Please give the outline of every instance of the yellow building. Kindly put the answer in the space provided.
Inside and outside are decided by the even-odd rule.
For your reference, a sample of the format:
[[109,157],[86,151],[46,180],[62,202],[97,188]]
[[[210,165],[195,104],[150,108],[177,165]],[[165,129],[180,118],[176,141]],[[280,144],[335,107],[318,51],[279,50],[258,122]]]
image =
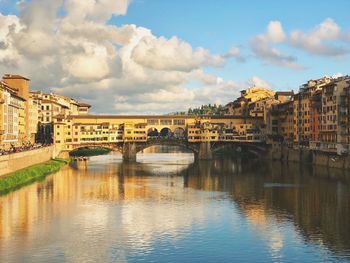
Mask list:
[[61,95],[50,93],[50,94],[39,91],[30,91],[30,98],[36,102],[39,108],[39,122],[42,124],[52,124],[56,116],[61,115],[83,115],[88,114],[88,109],[90,108],[90,104],[79,102],[74,99]]
[[22,99],[23,99],[23,108],[20,108],[19,111],[18,115],[19,121],[19,132],[20,140],[24,142],[29,142],[30,138],[29,125],[29,117],[30,119],[29,110],[29,79],[19,75],[5,74],[3,77],[3,82],[12,89],[15,93],[15,95]]
[[350,144],[349,105],[349,99],[350,77],[342,77],[335,79],[323,86],[322,93],[322,103],[321,124],[320,137],[322,150],[338,152],[338,154],[347,153],[350,149]]
[[0,131],[0,149],[6,150],[21,145],[25,132],[25,100],[17,95],[17,92],[10,87],[4,82],[0,80],[0,98],[1,96],[0,105],[1,128]]
[[54,140],[57,151],[70,151],[78,147],[98,145],[102,143],[109,144],[120,142],[145,142],[149,140],[162,138],[165,139],[186,139],[190,142],[229,141],[261,142],[261,137],[260,128],[262,124],[262,118],[243,117],[231,116],[212,116],[208,117],[169,115],[134,116],[102,115],[72,115],[68,116],[60,115],[55,117],[54,130]]
[[310,99],[317,91],[322,89],[322,87],[331,82],[332,79],[328,77],[325,77],[320,79],[314,80],[310,80],[305,84],[300,87],[299,93],[295,94],[294,97],[294,143],[301,145],[309,145],[309,143],[312,139],[312,126],[313,128],[312,121],[313,119],[312,114],[311,101]]
[[270,139],[282,141],[289,143],[293,143],[294,133],[294,123],[293,104],[293,100],[273,105],[269,111],[266,125],[267,125],[268,134]]

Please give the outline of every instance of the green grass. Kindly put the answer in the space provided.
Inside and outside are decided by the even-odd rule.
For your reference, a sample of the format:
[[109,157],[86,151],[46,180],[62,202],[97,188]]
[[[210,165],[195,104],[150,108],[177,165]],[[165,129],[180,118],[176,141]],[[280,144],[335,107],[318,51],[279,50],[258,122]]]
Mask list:
[[38,181],[43,179],[48,175],[55,172],[59,171],[61,167],[69,163],[69,160],[57,159],[53,159],[49,161],[41,164],[35,165],[12,173],[0,178],[0,195],[2,195],[12,191],[18,189],[35,181]]
[[70,156],[91,156],[102,155],[107,154],[111,152],[111,149],[104,148],[100,147],[96,147],[92,148],[82,148],[75,150],[70,153]]

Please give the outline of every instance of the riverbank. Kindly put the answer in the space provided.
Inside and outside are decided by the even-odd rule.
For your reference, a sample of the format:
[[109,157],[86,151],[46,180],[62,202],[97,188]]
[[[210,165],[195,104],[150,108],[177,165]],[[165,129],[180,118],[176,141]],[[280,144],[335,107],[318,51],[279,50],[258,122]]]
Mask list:
[[29,167],[9,174],[3,177],[0,177],[0,195],[17,189],[23,186],[44,178],[48,175],[60,170],[60,168],[69,163],[69,160],[57,159],[53,159],[41,164],[37,164]]
[[75,150],[70,153],[70,156],[76,157],[83,156],[92,156],[103,155],[107,154],[111,152],[111,149],[104,148],[100,147],[96,147],[92,148],[82,148]]
[[306,148],[300,148],[298,149],[290,148],[286,146],[278,144],[273,144],[270,150],[269,158],[273,160],[277,160],[285,162],[295,162],[306,163],[318,166],[322,166],[331,168],[346,169],[346,170],[350,169],[350,156],[346,155],[341,156],[334,153],[324,152],[317,150],[313,150]]

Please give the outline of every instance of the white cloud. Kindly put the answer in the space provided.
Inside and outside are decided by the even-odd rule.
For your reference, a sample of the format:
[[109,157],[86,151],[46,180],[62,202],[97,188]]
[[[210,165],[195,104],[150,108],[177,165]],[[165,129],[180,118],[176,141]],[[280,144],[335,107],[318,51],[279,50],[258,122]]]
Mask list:
[[[188,43],[175,37],[169,38],[155,36],[149,29],[132,25],[117,26],[107,23],[112,16],[125,14],[130,1],[120,0],[55,0],[51,1],[41,0],[24,1],[19,4],[20,16],[5,16],[0,14],[0,73],[12,72],[27,76],[32,79],[31,88],[60,93],[90,102],[93,106],[92,111],[102,113],[166,113],[172,111],[184,110],[191,106],[212,102],[227,103],[239,89],[233,83],[204,72],[204,67],[217,67],[222,65],[227,57],[213,54],[201,47],[194,48]],[[239,55],[232,49],[229,53],[233,56]]]
[[285,38],[285,34],[284,32],[281,24],[280,21],[270,21],[268,25],[267,30],[265,37],[270,41],[274,43],[279,43],[283,42]]
[[153,36],[147,36],[142,38],[132,51],[131,58],[142,66],[158,70],[172,70],[189,72],[202,66],[210,65],[211,66],[218,66],[222,64],[223,60],[220,56],[210,55],[208,51],[202,48],[192,49],[191,45],[174,37],[167,39],[163,37],[157,38]]
[[327,18],[313,29],[309,32],[303,32],[298,30],[291,32],[290,37],[290,44],[307,52],[311,54],[326,56],[340,57],[345,55],[349,52],[349,48],[343,46],[335,43],[337,40],[341,40],[341,35],[342,35],[340,27],[330,18]]
[[67,18],[75,22],[79,22],[88,20],[99,22],[103,22],[108,20],[114,15],[125,15],[127,11],[128,5],[130,4],[130,0],[83,0],[85,1],[77,0],[66,0],[65,5],[65,9],[67,12]]
[[271,45],[275,43],[279,43],[283,42],[285,38],[285,34],[282,27],[281,23],[278,21],[271,21],[268,25],[265,33],[257,36],[252,39],[250,43],[251,48],[256,57],[262,60],[267,63],[278,66],[282,66],[285,67],[299,70],[305,68],[296,62],[296,57],[282,53],[280,50]]

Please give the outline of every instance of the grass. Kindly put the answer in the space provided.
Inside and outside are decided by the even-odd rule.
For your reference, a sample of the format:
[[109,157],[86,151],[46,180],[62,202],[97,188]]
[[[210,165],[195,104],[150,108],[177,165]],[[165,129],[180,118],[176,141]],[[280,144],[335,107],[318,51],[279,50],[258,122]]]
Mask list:
[[45,178],[49,174],[59,171],[61,167],[69,163],[69,160],[57,159],[53,159],[41,164],[34,165],[18,171],[9,174],[3,177],[0,177],[0,195],[2,195],[12,191],[18,189],[35,181],[38,181]]
[[75,150],[70,153],[71,156],[91,156],[102,155],[107,154],[111,152],[111,149],[109,149],[101,147],[95,147],[91,148],[82,148]]

